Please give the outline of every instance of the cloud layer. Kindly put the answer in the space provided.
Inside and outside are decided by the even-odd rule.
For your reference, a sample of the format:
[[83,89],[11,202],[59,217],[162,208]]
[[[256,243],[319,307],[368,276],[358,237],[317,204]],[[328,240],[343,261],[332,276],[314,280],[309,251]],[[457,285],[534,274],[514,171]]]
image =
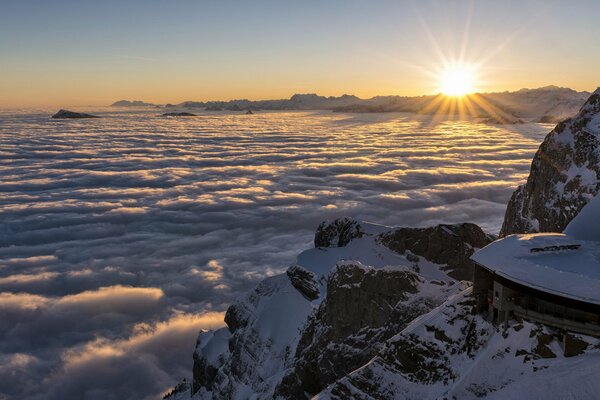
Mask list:
[[149,114],[123,113],[92,121],[53,121],[36,114],[4,115],[0,122],[0,377],[0,397],[119,399],[155,397],[184,376],[190,377],[191,355],[197,330],[222,324],[222,313],[230,302],[262,278],[284,270],[301,250],[311,246],[314,230],[321,220],[346,215],[390,225],[422,226],[443,222],[473,221],[497,233],[510,192],[526,177],[533,154],[549,127],[539,125],[491,126],[461,121],[433,124],[400,114],[348,116],[337,113],[298,113],[214,114],[186,120],[159,118]]

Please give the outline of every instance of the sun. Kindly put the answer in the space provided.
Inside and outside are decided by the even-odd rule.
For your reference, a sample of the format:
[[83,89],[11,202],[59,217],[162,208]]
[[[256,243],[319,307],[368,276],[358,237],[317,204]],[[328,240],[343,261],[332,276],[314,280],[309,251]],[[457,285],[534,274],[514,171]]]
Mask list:
[[439,90],[447,96],[459,97],[476,92],[476,72],[475,67],[465,64],[454,64],[446,67],[441,73],[439,79]]

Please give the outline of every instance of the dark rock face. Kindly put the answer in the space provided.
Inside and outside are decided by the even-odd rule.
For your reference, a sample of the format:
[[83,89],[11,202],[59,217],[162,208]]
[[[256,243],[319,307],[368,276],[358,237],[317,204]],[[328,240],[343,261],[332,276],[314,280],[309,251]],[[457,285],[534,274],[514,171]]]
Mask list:
[[214,366],[210,365],[206,359],[200,356],[194,351],[193,358],[193,373],[192,392],[194,393],[198,391],[201,387],[205,387],[208,390],[212,390],[212,385],[218,373],[218,369]]
[[476,248],[482,248],[496,238],[487,234],[477,225],[469,223],[453,225],[442,225],[426,228],[399,228],[384,234],[380,235],[381,241],[385,246],[398,253],[405,254],[407,250],[432,262],[439,264],[446,264],[449,271],[449,275],[456,279],[472,280],[474,265],[470,258]]
[[252,291],[248,297],[247,301],[239,301],[229,306],[224,317],[224,321],[232,334],[238,330],[246,327],[253,316],[254,309],[262,297],[270,296],[274,289],[269,284],[263,281]]
[[297,348],[293,370],[285,376],[275,392],[275,396],[286,398],[305,398],[304,393],[316,394],[329,384],[364,364],[379,351],[383,342],[398,332],[415,317],[428,311],[435,305],[421,301],[406,303],[410,295],[418,292],[419,277],[410,271],[374,269],[355,262],[339,264],[327,280],[327,295],[317,311],[310,319],[303,332]]
[[169,112],[161,115],[161,116],[166,117],[192,117],[196,116],[196,114],[185,112]]
[[94,118],[98,118],[100,117],[94,115],[82,113],[75,112],[67,110],[62,109],[52,116],[52,118],[57,119],[73,119]]
[[536,153],[532,162],[530,174],[525,185],[520,186],[513,194],[508,204],[500,236],[516,233],[547,232],[562,232],[568,224],[579,212],[599,191],[598,175],[600,177],[600,128],[598,118],[600,114],[600,89],[592,94],[576,116],[561,122],[548,134]]
[[[493,239],[474,224],[444,225],[428,228],[396,228],[380,234],[385,228],[363,227],[357,220],[344,218],[320,224],[315,237],[315,245],[319,247],[336,247],[349,245],[353,239],[365,237],[372,248],[387,253],[386,247],[406,257],[407,266],[395,268],[373,268],[356,261],[341,261],[327,274],[321,277],[301,266],[291,266],[285,273],[265,279],[252,291],[228,308],[225,316],[226,332],[215,331],[214,338],[221,334],[217,353],[210,332],[200,335],[194,359],[194,374],[193,391],[209,390],[214,399],[232,399],[240,387],[249,388],[260,398],[304,399],[309,394],[317,394],[334,382],[366,364],[380,353],[388,341],[417,317],[430,311],[447,298],[448,293],[459,290],[452,279],[448,282],[428,281],[420,277],[415,267],[422,258],[447,267],[454,275],[468,275],[471,255],[475,248],[483,247]],[[285,341],[277,340],[268,333],[273,330],[292,333]],[[434,337],[444,341],[451,340],[443,330],[434,329]],[[287,304],[299,307],[288,313],[280,308],[290,298],[295,299]],[[445,371],[441,365],[437,374],[443,375]],[[427,363],[426,353],[419,362]],[[210,354],[219,354],[218,358],[210,358]],[[327,278],[325,289],[322,283]]]
[[320,224],[316,231],[314,241],[315,247],[342,247],[347,245],[352,239],[361,237],[365,234],[359,222],[351,218],[345,217],[331,221],[325,221]]
[[318,298],[320,293],[319,286],[316,275],[312,272],[305,269],[299,266],[292,266],[287,269],[286,273],[290,280],[293,286],[304,296],[309,300],[313,300]]
[[585,341],[574,335],[570,334],[565,334],[564,343],[564,357],[572,357],[584,354],[585,350],[587,350],[589,344]]
[[[425,339],[421,336],[413,333],[401,333],[390,338],[380,352],[367,364],[343,377],[327,388],[328,398],[338,400],[351,398],[360,400],[405,398],[402,394],[406,393],[406,383],[428,385],[440,382],[446,385],[457,378],[457,372],[448,361],[448,356],[460,354],[473,360],[479,349],[484,346],[491,325],[478,326],[477,319],[471,318],[471,302],[463,302],[452,306],[448,313],[448,324],[460,327],[461,336],[458,340],[449,338],[443,328],[425,325],[427,331],[435,332],[431,339]],[[410,395],[406,398],[416,398]]]

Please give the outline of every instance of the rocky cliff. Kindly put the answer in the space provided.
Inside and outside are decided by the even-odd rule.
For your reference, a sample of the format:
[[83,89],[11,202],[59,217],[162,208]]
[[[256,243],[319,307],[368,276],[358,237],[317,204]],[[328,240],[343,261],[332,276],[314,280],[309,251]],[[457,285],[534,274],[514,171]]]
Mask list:
[[411,400],[466,399],[578,399],[595,398],[600,385],[593,376],[600,372],[600,353],[598,339],[569,334],[525,321],[517,321],[505,331],[500,331],[477,314],[472,314],[472,300],[468,288],[431,312],[418,318],[383,344],[381,351],[366,364],[341,378],[317,395],[316,399],[338,400],[407,399]]
[[[600,389],[597,377],[600,372],[600,339],[570,333],[517,319],[503,331],[472,311],[471,288],[448,289],[436,298],[448,297],[440,305],[423,286],[425,280],[413,272],[396,269],[374,269],[357,262],[344,262],[337,265],[327,281],[328,294],[299,333],[301,340],[291,343],[297,348],[295,356],[280,364],[285,370],[271,370],[280,382],[276,388],[261,392],[256,390],[273,384],[273,378],[246,370],[249,386],[239,382],[240,375],[235,375],[230,369],[216,370],[217,379],[209,375],[201,377],[195,373],[195,379],[206,379],[192,397],[184,384],[170,395],[170,399],[282,399],[360,400],[385,399],[433,400],[446,399],[581,399],[594,398]],[[264,370],[263,358],[235,358],[235,363],[228,363],[229,351],[240,345],[220,338],[213,342],[220,331],[201,333],[197,350],[198,360],[210,360],[214,366],[239,364]],[[395,307],[382,307],[385,298],[399,300]],[[368,287],[383,284],[376,296]],[[352,307],[361,303],[363,313],[357,313]],[[372,298],[374,302],[370,306],[365,300]],[[253,348],[259,356],[263,349]]]
[[561,122],[547,135],[534,157],[527,182],[516,190],[509,201],[500,235],[503,236],[514,233],[543,232],[561,232],[574,217],[599,191],[600,161],[600,88],[590,96],[577,115]]
[[192,391],[196,399],[237,399],[306,398],[305,393],[316,394],[338,379],[365,364],[381,350],[384,343],[417,317],[428,312],[450,296],[464,290],[467,284],[455,278],[473,270],[469,258],[475,249],[486,245],[493,239],[474,224],[444,225],[428,228],[393,228],[361,222],[347,218],[321,223],[315,235],[316,248],[300,253],[296,264],[287,269],[286,273],[266,279],[253,290],[229,308],[225,316],[226,328],[200,333],[194,355]]
[[439,298],[445,291],[440,291],[438,296],[431,296],[432,288],[426,285],[434,285],[421,279],[417,273],[408,270],[386,269],[377,269],[365,266],[358,262],[342,262],[335,267],[327,281],[327,296],[302,330],[295,356],[293,366],[276,389],[274,397],[289,398],[303,398],[304,393],[316,394],[337,379],[344,376],[369,361],[381,348],[382,343],[399,331],[416,317],[427,312],[439,304]]

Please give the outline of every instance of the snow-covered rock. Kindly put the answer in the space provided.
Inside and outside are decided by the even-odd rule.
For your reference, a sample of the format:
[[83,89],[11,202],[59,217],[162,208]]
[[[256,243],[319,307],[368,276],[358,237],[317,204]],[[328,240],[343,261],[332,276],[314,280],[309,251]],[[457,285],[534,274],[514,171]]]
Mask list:
[[505,331],[501,331],[477,314],[472,314],[472,303],[469,289],[430,312],[416,319],[397,335],[386,341],[380,353],[362,367],[341,378],[314,398],[319,399],[405,399],[409,400],[464,399],[580,399],[595,398],[600,388],[600,382],[592,377],[600,372],[600,352],[598,339],[589,337],[569,334],[524,321],[516,321]]
[[[193,399],[306,399],[314,396],[318,399],[478,399],[526,398],[530,399],[592,398],[600,389],[600,384],[593,377],[600,373],[600,343],[598,339],[577,335],[521,320],[511,320],[507,331],[495,326],[473,311],[474,304],[468,282],[455,280],[452,271],[469,268],[459,264],[478,247],[486,245],[493,239],[471,224],[444,225],[428,228],[392,228],[346,219],[325,226],[361,226],[362,236],[352,238],[345,246],[317,247],[300,254],[295,265],[282,274],[265,279],[252,291],[230,307],[226,315],[227,328],[200,332],[194,357]],[[181,400],[190,396],[178,391],[172,399]]]
[[318,309],[311,317],[303,330],[297,349],[293,367],[287,374],[275,392],[276,397],[284,399],[303,398],[304,393],[316,394],[329,384],[368,362],[381,348],[383,342],[394,335],[415,318],[427,312],[447,298],[450,293],[456,293],[461,285],[453,281],[433,283],[424,279],[408,267],[390,267],[379,269],[366,266],[356,261],[341,261],[329,275],[327,283],[327,296]]
[[360,223],[352,218],[345,217],[331,221],[323,221],[317,229],[314,240],[315,247],[342,247],[348,244],[352,239],[362,237],[365,233]]
[[600,88],[590,96],[577,115],[560,123],[548,134],[535,155],[531,167],[531,171],[526,183],[518,188],[513,194],[507,207],[505,218],[500,235],[503,236],[514,233],[551,232],[562,232],[575,215],[598,193],[600,168]]
[[[448,275],[450,263],[453,267],[469,269],[460,265],[460,260],[467,260],[475,248],[485,246],[492,239],[476,226],[443,226],[411,230],[407,228],[393,228],[347,219],[323,223],[317,231],[316,237],[327,231],[327,243],[333,247],[316,247],[300,254],[295,265],[282,274],[265,279],[252,291],[230,307],[225,315],[226,329],[200,332],[194,358],[193,391],[197,399],[268,399],[278,396],[285,398],[302,398],[304,390],[315,394],[330,383],[367,361],[379,351],[381,343],[396,333],[416,317],[430,310],[449,296],[461,290],[465,284]],[[452,251],[433,251],[441,247],[434,244],[436,236],[442,241],[466,242]],[[312,384],[305,376],[316,373]],[[457,248],[465,254],[459,256]]]
[[[225,317],[230,337],[222,330],[215,332],[202,332],[199,337],[194,359],[194,390],[210,391],[210,398],[232,399],[269,398],[283,376],[283,371],[291,365],[299,335],[299,330],[315,307],[307,298],[294,287],[286,274],[282,274],[265,279],[252,291],[228,309]],[[204,364],[209,365],[211,370],[206,373],[208,368],[202,368]]]
[[287,269],[286,273],[290,280],[293,286],[309,300],[314,300],[318,298],[320,294],[319,285],[316,274],[300,266],[292,266]]
[[408,251],[415,255],[421,256],[430,261],[439,264],[445,264],[447,273],[457,279],[471,280],[474,266],[470,258],[476,248],[482,248],[496,238],[484,232],[477,225],[470,223],[461,224],[447,225],[443,224],[426,228],[398,228],[381,235],[382,243],[394,251],[404,254]]

